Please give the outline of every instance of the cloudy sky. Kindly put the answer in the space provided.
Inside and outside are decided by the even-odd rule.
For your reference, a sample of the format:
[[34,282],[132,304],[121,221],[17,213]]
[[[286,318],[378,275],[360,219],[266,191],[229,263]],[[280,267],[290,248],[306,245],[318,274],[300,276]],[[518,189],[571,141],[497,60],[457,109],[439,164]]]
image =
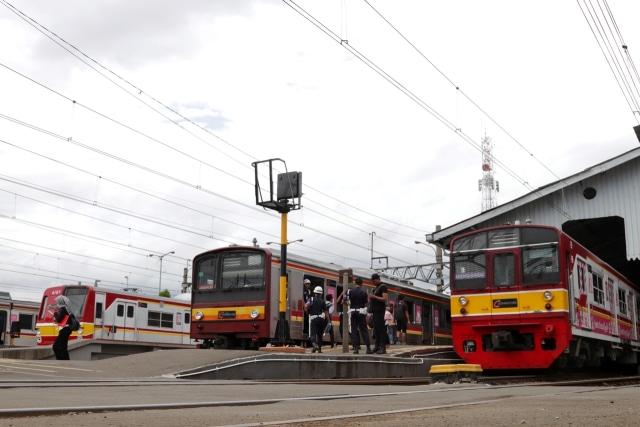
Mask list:
[[[281,215],[256,206],[253,163],[277,158],[275,174],[295,170],[303,174],[302,208],[289,213],[288,239],[305,239],[288,247],[290,252],[350,267],[370,266],[371,258],[387,257],[391,267],[434,262],[434,249],[413,243],[440,226],[446,227],[480,213],[481,138],[490,136],[494,144],[495,176],[499,183],[498,204],[639,146],[632,129],[638,123],[593,35],[584,1],[423,1],[336,0],[287,2],[272,0],[240,1],[52,1],[0,0],[0,287],[17,299],[39,300],[43,288],[56,284],[100,281],[100,286],[158,292],[160,265],[157,255],[176,251],[162,260],[162,288],[178,294],[183,272],[197,253],[225,245],[280,242]],[[613,0],[606,3],[633,58],[640,37],[640,2]]]

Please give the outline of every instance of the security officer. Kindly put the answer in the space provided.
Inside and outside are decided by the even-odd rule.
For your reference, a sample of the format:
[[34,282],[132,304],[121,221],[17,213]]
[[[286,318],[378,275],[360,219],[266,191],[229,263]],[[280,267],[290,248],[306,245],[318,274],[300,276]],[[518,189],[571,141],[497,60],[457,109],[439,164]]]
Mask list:
[[343,303],[350,302],[351,330],[353,347],[354,347],[353,354],[359,354],[360,342],[360,335],[362,335],[364,343],[367,349],[366,354],[372,354],[373,352],[370,347],[370,341],[369,334],[366,323],[366,308],[368,300],[368,294],[361,288],[363,282],[361,278],[356,278],[354,288],[348,290],[343,299]]
[[321,349],[322,343],[322,335],[324,331],[325,319],[329,319],[329,314],[327,304],[325,300],[322,296],[323,291],[322,287],[318,286],[314,288],[314,296],[310,298],[307,304],[311,325],[310,324],[311,336],[310,334],[313,346],[312,353],[319,352],[317,353],[322,353]]
[[386,285],[382,283],[379,274],[375,273],[371,278],[372,282],[376,288],[369,296],[371,300],[373,323],[374,321],[374,330],[375,346],[373,351],[378,354],[386,354],[386,326],[384,322],[384,314],[386,310],[386,304],[388,300],[388,294]]

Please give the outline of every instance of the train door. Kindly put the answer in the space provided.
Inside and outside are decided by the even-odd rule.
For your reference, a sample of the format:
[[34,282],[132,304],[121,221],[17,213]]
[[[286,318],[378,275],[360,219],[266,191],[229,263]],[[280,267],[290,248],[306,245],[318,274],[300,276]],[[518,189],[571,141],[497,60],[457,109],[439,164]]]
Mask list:
[[3,310],[0,310],[0,327],[2,328],[0,331],[0,345],[4,345],[5,343],[7,327],[7,321],[8,315],[7,311]]
[[[422,302],[422,332],[423,330],[422,343],[429,345],[435,345],[435,321],[434,316],[436,313],[434,312],[432,304],[428,302]],[[417,321],[417,315],[416,318]]]
[[179,309],[176,313],[176,322],[180,329],[182,338],[181,343],[184,344],[190,344],[190,309]]
[[[104,330],[104,310],[106,298],[105,293],[101,292],[95,292],[95,303],[94,310],[95,316],[93,320],[94,326],[94,338],[99,339],[106,338],[106,334]],[[85,321],[89,322],[93,319],[85,319]],[[87,313],[87,311],[84,312]]]
[[116,303],[116,312],[114,325],[115,327],[114,339],[126,341],[135,341],[136,337],[136,326],[135,322],[136,316],[136,304],[132,302],[122,301]]
[[507,250],[488,252],[489,279],[489,287],[491,295],[491,313],[493,322],[508,318],[508,322],[513,322],[513,315],[519,317],[520,309],[525,302],[521,300],[518,283],[519,283],[518,254],[517,249],[511,249]]

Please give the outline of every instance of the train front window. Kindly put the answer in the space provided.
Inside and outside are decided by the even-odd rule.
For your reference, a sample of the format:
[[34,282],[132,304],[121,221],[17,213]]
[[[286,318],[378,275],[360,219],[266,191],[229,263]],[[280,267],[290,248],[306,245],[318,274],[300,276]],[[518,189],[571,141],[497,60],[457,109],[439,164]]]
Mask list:
[[84,312],[88,289],[87,287],[68,287],[65,291],[65,295],[71,302],[71,307],[74,313],[78,316],[82,316]]
[[554,245],[547,247],[525,247],[522,252],[523,260],[523,281],[524,285],[530,285],[547,283],[555,284],[560,281],[560,271],[557,253],[557,247]]
[[475,290],[485,289],[487,285],[487,276],[486,272],[487,268],[487,259],[486,252],[476,252],[474,253],[465,253],[453,255],[454,274],[453,281],[451,286],[453,290],[468,290],[477,289]]
[[493,256],[493,279],[495,287],[508,287],[515,286],[516,282],[515,268],[515,255],[511,251],[506,253],[495,253]]
[[233,252],[224,254],[222,261],[221,282],[221,288],[224,289],[260,288],[266,286],[266,280],[264,268],[265,263],[264,259],[265,255],[263,253],[249,252]]
[[198,261],[196,268],[196,281],[193,285],[195,290],[202,291],[212,290],[216,289],[217,257],[216,255],[212,255]]

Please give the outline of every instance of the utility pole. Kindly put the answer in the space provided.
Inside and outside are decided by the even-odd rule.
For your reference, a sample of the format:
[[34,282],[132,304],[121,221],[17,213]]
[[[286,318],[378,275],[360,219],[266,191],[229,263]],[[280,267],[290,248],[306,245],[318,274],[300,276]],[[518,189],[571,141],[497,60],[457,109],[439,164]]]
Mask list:
[[[278,161],[283,163],[286,171],[286,163],[280,159],[269,159],[269,160],[251,163],[255,171],[255,184],[256,204],[266,209],[275,210],[281,214],[281,255],[279,301],[279,316],[274,337],[272,341],[274,345],[284,346],[291,343],[289,324],[286,316],[287,302],[287,277],[286,273],[287,263],[287,218],[289,211],[301,208],[302,184],[302,172],[285,172],[277,175],[277,191],[274,195],[273,162]],[[269,176],[268,190],[263,189],[260,185],[260,176]],[[268,174],[259,174],[259,165],[268,164]]]

